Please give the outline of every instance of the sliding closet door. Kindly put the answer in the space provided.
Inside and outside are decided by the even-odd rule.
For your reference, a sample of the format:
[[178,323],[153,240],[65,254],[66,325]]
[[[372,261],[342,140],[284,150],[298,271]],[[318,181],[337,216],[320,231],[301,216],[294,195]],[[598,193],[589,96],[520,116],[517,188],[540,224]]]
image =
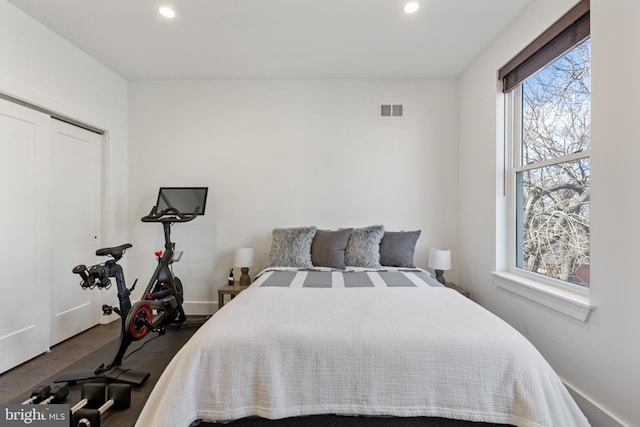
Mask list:
[[49,231],[45,218],[38,213],[46,211],[47,197],[46,191],[48,167],[47,154],[50,120],[49,116],[4,100],[0,98],[0,201],[0,270],[2,274],[0,281],[0,373],[5,371],[48,350],[49,346],[49,302],[50,296],[48,278],[47,258],[52,256],[48,235]]
[[52,118],[52,136],[51,179],[50,183],[53,193],[51,204],[52,241],[54,248],[51,281],[51,346],[99,323],[101,312],[99,303],[101,292],[116,297],[115,285],[109,290],[84,290],[79,286],[80,278],[72,273],[73,267],[79,264],[91,265],[95,263],[107,261],[105,257],[97,258],[94,253],[101,245],[100,233],[102,153],[102,135],[56,120]]

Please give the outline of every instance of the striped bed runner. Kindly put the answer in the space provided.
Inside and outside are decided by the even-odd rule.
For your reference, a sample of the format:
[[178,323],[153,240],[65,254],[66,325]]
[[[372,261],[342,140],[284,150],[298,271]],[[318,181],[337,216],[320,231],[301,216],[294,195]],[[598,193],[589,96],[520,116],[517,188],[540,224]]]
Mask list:
[[394,270],[390,271],[384,270],[360,271],[328,271],[306,270],[291,271],[271,270],[264,273],[258,281],[257,285],[261,287],[294,287],[317,288],[348,288],[371,287],[435,287],[442,286],[427,272],[423,270]]

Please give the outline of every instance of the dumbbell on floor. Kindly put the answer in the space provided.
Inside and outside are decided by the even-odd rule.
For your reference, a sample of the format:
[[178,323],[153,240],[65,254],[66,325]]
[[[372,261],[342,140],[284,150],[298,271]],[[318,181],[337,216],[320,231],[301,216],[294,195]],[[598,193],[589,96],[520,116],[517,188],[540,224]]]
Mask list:
[[51,390],[51,387],[48,385],[40,385],[32,390],[31,394],[29,399],[21,403],[24,405],[27,404],[37,403],[42,401],[48,397]]
[[50,389],[48,398],[38,403],[41,404],[55,404],[60,403],[65,401],[69,393],[69,389],[67,384],[62,385],[55,385]]
[[112,407],[119,409],[125,409],[130,407],[131,399],[131,386],[128,384],[110,384],[107,388],[107,401],[97,409],[81,409],[72,414],[72,426],[76,427],[100,427],[101,418],[104,413]]
[[105,385],[96,383],[87,383],[82,385],[81,392],[81,400],[70,409],[72,419],[74,414],[78,411],[82,409],[86,406],[97,408],[105,402]]

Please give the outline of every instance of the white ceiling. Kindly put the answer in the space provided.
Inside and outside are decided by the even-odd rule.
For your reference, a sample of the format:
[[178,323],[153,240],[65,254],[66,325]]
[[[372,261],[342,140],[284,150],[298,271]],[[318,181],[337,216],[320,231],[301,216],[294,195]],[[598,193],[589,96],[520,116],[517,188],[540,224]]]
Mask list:
[[[7,0],[126,79],[131,80],[166,79],[228,79],[426,77],[458,76],[531,0],[418,0],[421,8],[411,16],[402,11],[405,0],[76,0]],[[160,5],[172,5],[177,16],[170,21],[156,13]]]

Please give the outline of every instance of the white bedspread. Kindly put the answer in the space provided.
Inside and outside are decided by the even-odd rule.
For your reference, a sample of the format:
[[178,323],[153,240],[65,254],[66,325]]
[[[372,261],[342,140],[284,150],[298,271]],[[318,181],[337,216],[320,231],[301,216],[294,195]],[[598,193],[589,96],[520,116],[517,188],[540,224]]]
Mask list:
[[156,385],[136,424],[140,427],[187,426],[195,420],[216,421],[255,416],[273,419],[314,414],[389,416],[431,416],[525,426],[587,426],[588,422],[549,365],[527,340],[507,324],[478,305],[447,288],[369,288],[347,289],[272,288],[252,286],[226,305],[201,327],[174,358]]

